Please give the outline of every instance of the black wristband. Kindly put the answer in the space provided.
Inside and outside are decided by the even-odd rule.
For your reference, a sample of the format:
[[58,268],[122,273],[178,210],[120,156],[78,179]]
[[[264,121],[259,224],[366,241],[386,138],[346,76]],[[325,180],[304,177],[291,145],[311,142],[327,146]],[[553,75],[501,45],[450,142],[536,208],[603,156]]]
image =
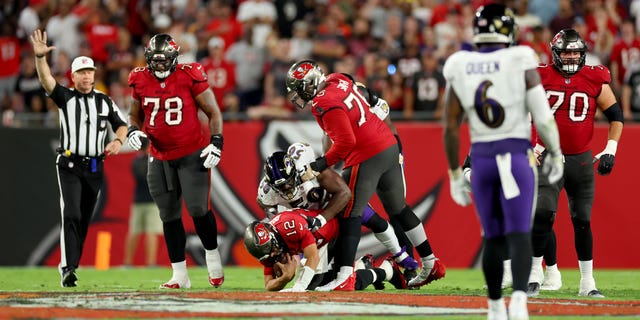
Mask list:
[[321,172],[328,168],[326,161],[326,158],[323,156],[318,158],[313,162],[309,164],[312,170],[317,172]]
[[132,125],[128,127],[127,136],[128,137],[135,131],[140,130],[137,126],[133,125]]
[[223,149],[223,138],[222,134],[213,134],[210,139],[210,143],[214,145],[216,147],[221,150]]
[[115,138],[114,141],[118,141],[121,145],[122,146],[124,144],[122,140],[118,138]]
[[398,134],[394,134],[394,136],[396,139],[399,150],[399,153],[402,153],[403,151],[402,144],[400,138]]
[[38,58],[44,58],[45,56],[45,54],[36,54],[35,57]]

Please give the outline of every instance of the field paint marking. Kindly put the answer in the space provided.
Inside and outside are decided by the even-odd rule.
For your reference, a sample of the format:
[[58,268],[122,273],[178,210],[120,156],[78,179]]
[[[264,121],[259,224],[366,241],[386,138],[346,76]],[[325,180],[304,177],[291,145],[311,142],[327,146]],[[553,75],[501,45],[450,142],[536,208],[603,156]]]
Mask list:
[[[197,312],[236,313],[261,313],[266,315],[271,314],[294,313],[300,315],[330,314],[377,315],[428,315],[451,314],[485,314],[487,309],[412,306],[381,304],[372,304],[348,302],[311,302],[253,301],[249,300],[219,301],[211,299],[178,297],[170,295],[159,295],[150,297],[87,294],[66,294],[62,296],[5,300],[2,304],[11,307],[28,307],[48,308],[52,307],[142,311],[155,312],[159,311],[170,312]],[[302,310],[314,310],[306,313]]]

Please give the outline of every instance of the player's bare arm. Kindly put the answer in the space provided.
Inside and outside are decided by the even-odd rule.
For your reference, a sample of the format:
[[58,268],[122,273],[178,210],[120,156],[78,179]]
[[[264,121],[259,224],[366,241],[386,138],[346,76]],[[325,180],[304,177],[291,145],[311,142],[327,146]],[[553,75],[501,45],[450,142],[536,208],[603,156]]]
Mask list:
[[541,84],[541,79],[540,75],[537,70],[531,69],[533,70],[529,70],[525,71],[525,75],[526,89],[530,89],[540,84]]
[[444,104],[444,120],[445,124],[444,135],[445,152],[448,160],[449,168],[454,169],[459,167],[459,145],[460,139],[459,135],[460,127],[464,113],[459,98],[451,86],[447,86],[445,93]]
[[144,117],[141,107],[140,101],[132,97],[131,101],[131,105],[129,113],[129,122],[130,126],[134,126],[138,128],[142,128],[142,125]]
[[340,175],[332,169],[328,169],[321,172],[317,177],[320,186],[326,190],[331,196],[331,197],[321,215],[327,220],[331,219],[344,209],[352,195],[348,186]]
[[207,116],[209,120],[209,127],[212,135],[215,134],[222,134],[222,115],[220,110],[215,99],[213,91],[209,88],[196,96],[195,100],[197,105]]

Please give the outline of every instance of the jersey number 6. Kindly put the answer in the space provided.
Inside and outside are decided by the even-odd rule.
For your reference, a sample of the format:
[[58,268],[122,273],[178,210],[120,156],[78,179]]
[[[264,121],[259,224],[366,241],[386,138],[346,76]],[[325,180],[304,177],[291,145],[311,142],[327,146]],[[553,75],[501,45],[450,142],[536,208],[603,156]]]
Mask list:
[[481,121],[491,128],[498,128],[504,121],[504,116],[505,114],[504,109],[499,102],[491,98],[487,97],[487,90],[493,85],[491,81],[485,79],[478,87],[475,92],[474,107],[478,116]]

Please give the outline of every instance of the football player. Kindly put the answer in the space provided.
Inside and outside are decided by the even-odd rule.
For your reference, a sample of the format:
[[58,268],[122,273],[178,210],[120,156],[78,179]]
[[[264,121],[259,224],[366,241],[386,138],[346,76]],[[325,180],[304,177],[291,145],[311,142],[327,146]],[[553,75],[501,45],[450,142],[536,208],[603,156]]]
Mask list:
[[[477,9],[474,21],[474,42],[478,48],[477,52],[459,51],[450,56],[445,63],[443,73],[446,79],[444,145],[449,166],[450,190],[453,200],[460,205],[465,206],[471,203],[466,181],[459,162],[459,137],[460,125],[465,114],[468,118],[471,141],[471,165],[473,169],[471,188],[475,201],[476,211],[481,223],[484,246],[482,265],[488,291],[489,319],[528,319],[527,298],[527,282],[531,264],[531,225],[537,187],[536,182],[537,170],[531,147],[531,115],[538,132],[546,143],[549,153],[543,165],[544,172],[549,174],[549,180],[555,182],[561,178],[563,169],[558,130],[550,109],[536,69],[538,64],[536,54],[530,47],[512,46],[515,30],[515,19],[512,11],[501,4],[490,4]],[[501,288],[503,265],[507,253],[512,262],[513,290],[507,311]]]
[[[331,169],[326,170],[316,176],[311,173],[309,165],[316,157],[312,148],[307,143],[292,143],[286,153],[278,150],[266,159],[264,169],[264,177],[259,184],[257,202],[270,217],[278,212],[278,206],[289,209],[298,208],[317,210],[322,209],[322,213],[314,218],[310,216],[309,225],[314,231],[323,226],[330,219],[336,216],[347,204],[351,195],[348,187],[340,175]],[[387,249],[395,260],[406,270],[417,270],[418,264],[412,257],[408,255],[405,248],[401,248],[393,228],[368,205],[362,216],[362,224],[373,231],[375,236]]]
[[419,287],[445,276],[444,264],[435,257],[421,222],[406,202],[401,166],[398,161],[399,155],[399,147],[395,138],[385,123],[371,112],[368,100],[359,92],[357,84],[348,76],[338,73],[325,75],[316,62],[311,60],[302,60],[293,64],[287,73],[286,80],[289,100],[301,109],[309,105],[317,122],[333,143],[329,150],[310,164],[312,171],[320,173],[339,162],[344,160],[344,169],[342,174],[353,195],[352,200],[340,216],[340,229],[336,259],[339,270],[337,278],[326,286],[330,288],[340,286],[352,276],[355,256],[360,238],[361,218],[369,200],[376,192],[389,216],[397,215],[400,224],[421,257],[423,267],[420,273],[408,283],[413,287]]
[[[564,188],[569,201],[569,209],[574,231],[574,240],[581,277],[579,291],[580,296],[603,298],[603,294],[597,289],[593,275],[593,237],[590,225],[595,188],[595,177],[592,163],[598,162],[597,171],[599,175],[609,175],[613,167],[618,144],[623,130],[623,115],[610,86],[611,76],[607,67],[601,65],[593,66],[585,65],[587,47],[579,33],[572,29],[564,29],[557,33],[550,43],[553,59],[553,65],[540,65],[538,69],[553,114],[558,125],[561,147],[564,159],[564,178],[555,183],[540,179],[539,194],[533,227],[533,266],[530,277],[529,294],[536,295],[542,283],[545,289],[558,290],[561,285],[560,273],[557,269],[555,255],[545,255],[545,251],[552,247],[551,252],[555,252],[555,242],[552,228],[555,218],[560,191]],[[590,146],[593,135],[596,110],[601,110],[609,121],[608,140],[603,151],[593,156]],[[545,149],[544,141],[539,141],[535,149],[539,153],[543,153]],[[545,279],[542,268],[543,255],[547,260],[547,276]]]
[[[317,216],[322,210],[293,209],[280,213],[267,222],[254,221],[245,229],[244,238],[244,244],[249,253],[260,261],[264,268],[264,281],[265,289],[269,291],[294,292],[303,292],[307,290],[313,290],[314,286],[310,286],[319,264],[320,258],[318,247],[323,247],[337,236],[338,228],[338,223],[336,219],[331,220],[314,232],[308,229],[307,217]],[[383,280],[392,284],[398,289],[406,289],[406,282],[398,266],[392,258],[383,261],[379,268],[369,268],[356,270],[352,289],[339,285],[335,290],[362,290],[371,284],[381,289]],[[298,265],[299,254],[304,254],[305,261],[292,288],[282,289],[294,278]]]
[[[224,281],[221,259],[218,250],[216,220],[210,208],[209,195],[210,186],[209,169],[216,166],[220,160],[223,145],[222,126],[222,117],[213,93],[207,84],[207,76],[199,63],[178,64],[177,60],[180,48],[169,34],[157,34],[150,39],[144,51],[147,66],[133,69],[129,76],[129,84],[132,88],[132,104],[129,118],[128,143],[132,149],[139,150],[143,139],[150,139],[150,158],[147,178],[151,194],[160,211],[166,244],[173,271],[171,279],[159,287],[175,289],[189,288],[191,284],[187,272],[185,252],[186,236],[181,217],[183,200],[204,248],[210,286],[219,287]],[[208,116],[209,137],[198,119],[199,109]]]

